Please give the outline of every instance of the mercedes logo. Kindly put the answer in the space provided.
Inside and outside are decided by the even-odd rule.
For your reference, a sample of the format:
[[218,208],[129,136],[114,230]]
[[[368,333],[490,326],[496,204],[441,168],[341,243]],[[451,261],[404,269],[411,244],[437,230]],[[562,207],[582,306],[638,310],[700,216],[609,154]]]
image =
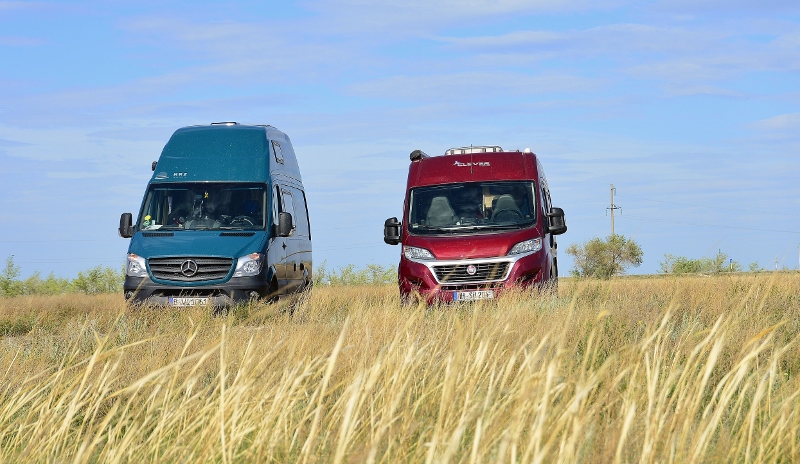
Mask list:
[[472,276],[476,274],[477,270],[476,266],[472,265],[469,265],[466,269],[467,274]]
[[196,262],[192,260],[185,260],[181,265],[180,270],[181,274],[187,277],[192,277],[196,274],[198,270],[198,266]]

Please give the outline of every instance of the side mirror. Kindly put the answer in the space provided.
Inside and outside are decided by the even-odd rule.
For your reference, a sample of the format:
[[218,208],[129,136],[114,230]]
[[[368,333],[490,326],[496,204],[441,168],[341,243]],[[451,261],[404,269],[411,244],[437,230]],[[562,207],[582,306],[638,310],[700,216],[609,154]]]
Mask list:
[[401,224],[395,216],[386,220],[384,224],[384,243],[391,245],[395,245],[399,244],[401,240],[400,235],[400,230]]
[[292,215],[287,212],[281,212],[278,214],[277,235],[281,237],[286,237],[290,236],[293,229],[293,222]]
[[554,207],[552,207],[548,216],[550,225],[547,231],[553,235],[559,235],[564,233],[568,230],[565,221],[565,217],[563,209]]
[[120,218],[120,220],[118,232],[120,236],[124,238],[128,238],[132,237],[134,230],[132,223],[132,213],[123,213]]

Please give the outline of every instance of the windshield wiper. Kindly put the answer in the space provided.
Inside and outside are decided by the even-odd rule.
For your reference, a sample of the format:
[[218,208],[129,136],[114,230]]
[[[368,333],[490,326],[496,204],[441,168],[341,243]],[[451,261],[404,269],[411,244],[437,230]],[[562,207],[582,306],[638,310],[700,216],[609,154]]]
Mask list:
[[460,228],[460,226],[456,227],[439,227],[422,225],[414,226],[412,224],[412,228],[417,229],[432,231],[439,232],[451,232]]
[[492,225],[482,225],[471,227],[472,230],[495,229],[517,229],[521,228],[525,226],[525,224],[494,224]]

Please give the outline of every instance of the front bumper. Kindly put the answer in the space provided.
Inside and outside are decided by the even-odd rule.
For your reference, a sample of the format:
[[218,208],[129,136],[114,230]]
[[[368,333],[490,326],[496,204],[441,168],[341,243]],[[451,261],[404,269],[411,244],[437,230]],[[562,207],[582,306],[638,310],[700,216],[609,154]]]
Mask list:
[[209,306],[216,308],[222,308],[257,299],[274,297],[270,291],[270,284],[263,274],[258,276],[232,278],[222,284],[190,286],[168,285],[154,282],[148,277],[134,277],[126,276],[123,288],[126,300],[132,303],[139,304],[169,306],[171,297],[207,297]]
[[[544,272],[546,256],[541,250],[527,255],[508,257],[473,259],[468,259],[456,261],[411,261],[402,256],[399,271],[399,286],[402,299],[407,299],[417,294],[429,304],[436,302],[454,302],[454,292],[485,290],[493,290],[495,297],[508,289],[541,286],[547,282]],[[499,278],[473,282],[455,282],[450,279],[440,280],[435,274],[434,268],[443,264],[476,265],[488,263],[507,263],[509,269]]]

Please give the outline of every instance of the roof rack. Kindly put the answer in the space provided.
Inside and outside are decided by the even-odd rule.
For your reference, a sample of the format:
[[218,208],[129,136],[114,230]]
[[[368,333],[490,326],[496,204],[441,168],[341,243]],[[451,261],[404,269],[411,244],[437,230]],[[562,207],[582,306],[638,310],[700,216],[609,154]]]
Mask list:
[[471,146],[465,147],[451,148],[445,151],[445,155],[456,155],[465,154],[484,153],[488,153],[503,152],[503,149],[499,146]]

